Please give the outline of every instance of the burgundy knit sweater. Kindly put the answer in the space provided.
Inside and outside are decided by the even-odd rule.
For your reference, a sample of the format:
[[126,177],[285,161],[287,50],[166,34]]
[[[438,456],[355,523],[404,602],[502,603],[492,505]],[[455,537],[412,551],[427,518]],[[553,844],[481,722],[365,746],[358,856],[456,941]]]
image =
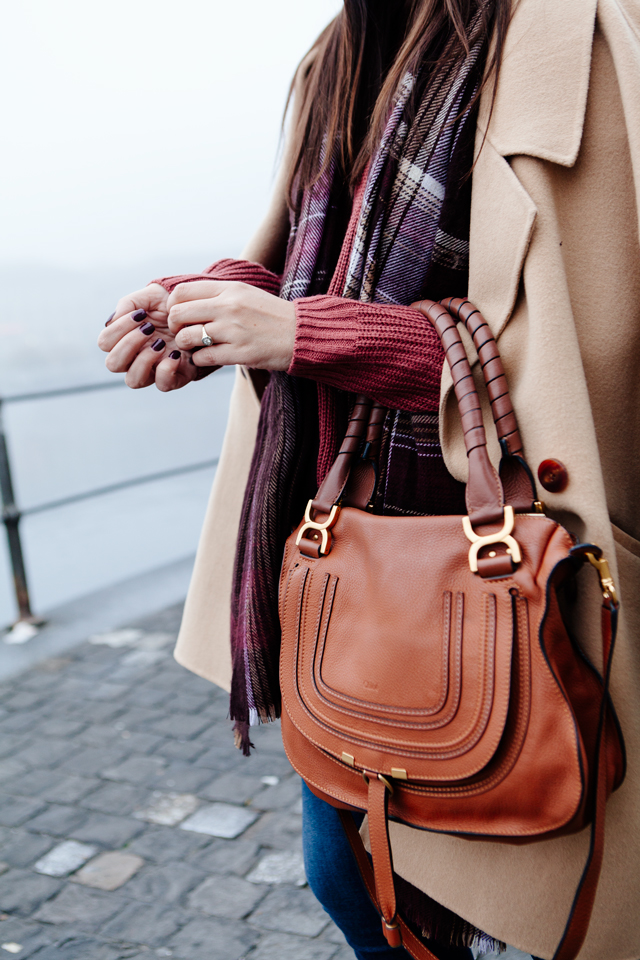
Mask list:
[[[343,289],[347,269],[359,216],[365,181],[364,176],[355,195],[349,224],[328,294],[296,299],[296,332],[293,357],[288,374],[309,378],[325,386],[365,395],[389,408],[410,411],[437,410],[444,353],[437,332],[420,312],[409,307],[381,304],[368,304],[337,296],[335,291]],[[277,296],[280,288],[280,277],[259,264],[244,260],[224,259],[211,264],[203,273],[161,278],[154,281],[171,291],[180,283],[202,280],[243,281]],[[319,394],[320,449],[318,469],[319,481],[323,478],[333,459],[337,445],[336,426],[329,391],[320,389]]]
[[[439,339],[434,329],[421,313],[408,307],[364,303],[331,295],[295,299],[296,317],[296,333],[293,358],[288,373],[312,379],[332,387],[366,395],[388,407],[416,411],[437,407],[443,354]],[[202,273],[156,279],[170,293],[179,283],[203,280],[241,281],[277,294],[280,278],[260,265],[247,261],[226,259],[215,262]]]

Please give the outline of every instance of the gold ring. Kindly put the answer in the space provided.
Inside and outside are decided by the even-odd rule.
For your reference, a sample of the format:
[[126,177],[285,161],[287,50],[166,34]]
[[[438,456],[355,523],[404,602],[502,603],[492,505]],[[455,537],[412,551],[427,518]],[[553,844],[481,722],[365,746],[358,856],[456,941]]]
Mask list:
[[201,339],[202,343],[205,347],[211,347],[214,343],[213,339],[207,334],[205,325],[203,325],[202,330],[202,335]]

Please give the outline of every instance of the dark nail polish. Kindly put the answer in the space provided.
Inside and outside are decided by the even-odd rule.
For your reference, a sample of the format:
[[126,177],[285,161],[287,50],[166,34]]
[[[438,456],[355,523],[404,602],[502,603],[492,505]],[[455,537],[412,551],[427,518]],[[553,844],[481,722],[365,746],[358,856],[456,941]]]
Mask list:
[[131,313],[131,319],[136,323],[140,322],[146,318],[148,313],[143,309],[139,309]]
[[113,320],[115,316],[115,310],[110,316],[106,322],[105,325],[105,327],[109,325]]
[[178,360],[181,358],[181,354],[179,350],[174,350],[169,354],[169,358],[173,360]]
[[166,345],[164,340],[158,338],[152,345],[152,349],[157,352],[162,351]]
[[191,356],[189,356],[189,361],[188,361],[190,365],[195,365],[194,362],[193,357]]
[[155,326],[150,323],[146,323],[139,329],[144,335],[148,336],[155,331]]

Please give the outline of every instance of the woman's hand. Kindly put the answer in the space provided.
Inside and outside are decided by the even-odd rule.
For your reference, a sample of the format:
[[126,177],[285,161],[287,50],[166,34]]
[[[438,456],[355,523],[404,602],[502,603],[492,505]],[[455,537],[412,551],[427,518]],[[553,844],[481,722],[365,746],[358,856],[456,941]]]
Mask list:
[[[196,368],[240,364],[257,369],[286,371],[289,367],[293,357],[296,326],[295,305],[242,282],[230,281],[196,281],[177,285],[167,300],[169,329],[175,334],[175,342],[179,350],[196,350],[193,359]],[[202,347],[203,325],[214,346]]]
[[191,361],[189,354],[184,354],[178,349],[173,334],[168,325],[167,291],[159,284],[152,284],[121,299],[115,311],[98,337],[98,347],[108,354],[105,363],[110,372],[126,372],[125,383],[134,390],[154,383],[163,393],[178,388],[212,371],[198,371]]

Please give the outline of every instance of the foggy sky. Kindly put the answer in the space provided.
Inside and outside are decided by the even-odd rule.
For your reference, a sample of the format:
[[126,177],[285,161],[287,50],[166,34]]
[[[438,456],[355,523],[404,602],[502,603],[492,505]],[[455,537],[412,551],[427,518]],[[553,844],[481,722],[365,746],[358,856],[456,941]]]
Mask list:
[[81,0],[21,0],[4,6],[0,61],[0,82],[3,92],[0,167],[0,262],[38,263],[76,269],[176,258],[178,272],[193,256],[199,263],[205,251],[214,257],[237,254],[266,209],[273,176],[283,104],[294,68],[319,31],[340,8],[340,0],[244,0],[232,3],[215,0],[114,0],[97,4]]

